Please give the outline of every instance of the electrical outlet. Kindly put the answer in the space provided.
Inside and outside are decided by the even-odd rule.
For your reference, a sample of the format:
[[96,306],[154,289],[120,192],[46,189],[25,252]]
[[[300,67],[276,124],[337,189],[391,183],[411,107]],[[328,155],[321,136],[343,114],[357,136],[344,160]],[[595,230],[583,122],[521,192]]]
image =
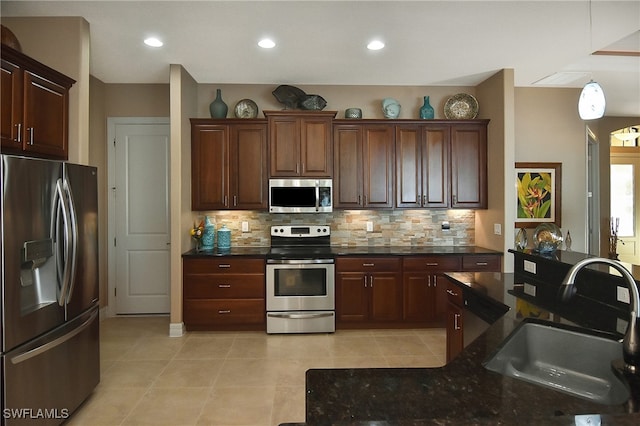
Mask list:
[[373,222],[371,221],[367,221],[366,224],[366,231],[369,232],[373,232]]
[[441,229],[446,231],[449,230],[450,230],[450,223],[447,221],[443,221],[441,227]]
[[526,260],[524,260],[524,270],[527,272],[534,274],[536,274],[536,263]]
[[526,283],[524,283],[524,293],[534,297],[536,296],[536,287],[537,286]]
[[494,234],[497,235],[501,235],[502,233],[501,228],[501,224],[497,223],[495,224],[494,225]]
[[242,224],[242,232],[249,232],[250,230],[249,226],[249,222],[247,221],[243,221]]
[[625,303],[630,303],[630,299],[629,292],[628,288],[619,286],[617,286],[617,301]]

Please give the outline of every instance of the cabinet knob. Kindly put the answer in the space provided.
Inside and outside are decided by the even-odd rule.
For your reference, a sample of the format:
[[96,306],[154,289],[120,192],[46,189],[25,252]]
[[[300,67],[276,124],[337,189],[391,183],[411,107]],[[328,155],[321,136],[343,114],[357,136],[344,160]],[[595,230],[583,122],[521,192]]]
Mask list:
[[219,284],[218,287],[221,288],[229,288],[232,286],[229,284]]
[[373,263],[363,263],[363,267],[373,267],[376,265]]
[[221,268],[229,268],[232,266],[229,264],[219,264],[218,267]]
[[486,266],[489,264],[486,262],[476,262],[476,265],[479,266]]
[[219,309],[218,314],[229,314],[232,312],[229,310],[220,310]]
[[437,266],[440,264],[437,262],[428,262],[427,261],[426,266]]

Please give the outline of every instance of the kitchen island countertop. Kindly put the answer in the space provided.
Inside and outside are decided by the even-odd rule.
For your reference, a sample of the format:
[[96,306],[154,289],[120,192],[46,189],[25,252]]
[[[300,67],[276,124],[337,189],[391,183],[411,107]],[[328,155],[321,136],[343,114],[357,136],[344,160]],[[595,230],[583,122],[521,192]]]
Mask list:
[[[543,317],[547,314],[555,321],[568,322],[556,312],[552,313],[532,304],[535,302],[555,310],[555,300],[536,300],[521,293],[521,286],[514,285],[514,274],[486,273],[455,273],[449,274],[456,284],[510,307],[510,311],[496,322],[483,334],[463,350],[453,361],[441,368],[312,369],[306,372],[306,425],[354,425],[493,424],[517,424],[576,425],[576,415],[597,414],[602,415],[602,424],[631,425],[640,424],[640,417],[637,398],[640,393],[640,380],[631,382],[632,398],[624,405],[601,405],[566,394],[514,379],[486,370],[482,364],[529,312]],[[579,300],[576,304],[562,307],[572,323],[580,325],[581,320],[600,315],[620,315],[613,311],[600,312],[587,301]]]

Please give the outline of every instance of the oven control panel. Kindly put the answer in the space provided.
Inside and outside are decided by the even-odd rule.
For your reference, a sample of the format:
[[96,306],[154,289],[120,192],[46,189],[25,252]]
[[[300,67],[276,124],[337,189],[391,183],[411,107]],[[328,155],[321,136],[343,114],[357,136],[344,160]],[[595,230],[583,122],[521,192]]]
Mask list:
[[330,226],[326,225],[278,225],[271,227],[271,236],[280,237],[306,238],[330,236]]

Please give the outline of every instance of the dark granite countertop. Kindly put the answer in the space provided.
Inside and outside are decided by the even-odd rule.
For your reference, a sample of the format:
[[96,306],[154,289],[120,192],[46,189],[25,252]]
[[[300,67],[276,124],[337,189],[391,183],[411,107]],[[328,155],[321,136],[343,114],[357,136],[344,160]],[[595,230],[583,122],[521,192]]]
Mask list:
[[493,303],[509,306],[510,310],[446,366],[439,368],[313,369],[306,372],[306,420],[308,425],[351,425],[496,424],[515,424],[576,425],[576,415],[596,414],[602,416],[602,424],[631,425],[640,424],[640,417],[637,397],[640,393],[640,381],[635,381],[630,386],[635,397],[623,405],[602,405],[485,370],[482,363],[526,316],[547,317],[555,321],[567,322],[582,326],[594,326],[593,317],[612,317],[611,321],[602,321],[605,326],[600,328],[620,336],[612,325],[620,315],[618,311],[596,306],[589,299],[579,298],[571,304],[559,306],[553,298],[528,296],[522,292],[522,285],[515,283],[513,274],[486,273],[457,273],[447,274],[464,290],[491,299]]
[[[331,246],[331,254],[338,256],[357,256],[390,255],[401,256],[426,255],[450,255],[454,254],[465,255],[502,255],[502,252],[475,246],[354,246],[350,247],[336,246]],[[258,246],[233,246],[229,249],[223,249],[203,250],[197,251],[193,249],[183,253],[182,257],[236,256],[246,256],[261,257],[269,255],[270,247]]]

